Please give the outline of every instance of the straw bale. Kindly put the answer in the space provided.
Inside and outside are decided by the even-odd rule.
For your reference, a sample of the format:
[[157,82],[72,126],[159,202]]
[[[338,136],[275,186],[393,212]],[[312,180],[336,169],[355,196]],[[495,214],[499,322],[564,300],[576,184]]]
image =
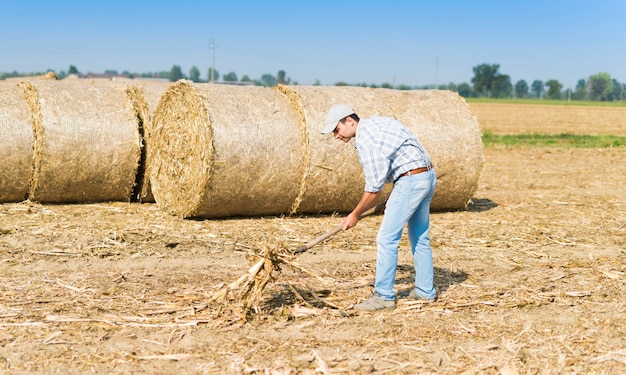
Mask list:
[[22,201],[27,199],[33,168],[33,132],[31,124],[30,111],[20,88],[14,83],[0,82],[0,162],[1,166],[0,171],[0,203]]
[[150,136],[152,129],[152,123],[155,110],[165,90],[169,87],[169,83],[159,82],[143,82],[140,84],[131,84],[126,89],[126,93],[132,104],[137,117],[139,133],[142,139],[141,161],[138,169],[133,199],[140,202],[147,202],[151,203],[155,202],[151,189],[149,177],[150,157]]
[[39,76],[38,77],[39,80],[58,80],[58,77],[56,73],[51,71]]
[[[191,83],[184,81],[171,86],[163,96],[154,116],[154,161],[147,164],[158,169],[149,173],[153,185],[158,178],[160,194],[155,193],[156,200],[170,212],[183,217],[203,217],[252,216],[277,214],[350,212],[357,203],[363,193],[364,179],[353,142],[343,144],[319,133],[329,108],[335,103],[348,103],[363,118],[378,116],[395,117],[409,127],[425,145],[441,177],[432,208],[436,210],[464,209],[476,188],[483,163],[482,144],[477,120],[463,99],[454,93],[446,91],[400,91],[359,87],[282,86],[272,89]],[[386,199],[393,186],[387,184],[376,204]]]
[[23,81],[21,86],[32,113],[34,133],[34,172],[29,194],[31,200],[46,203],[73,203],[107,201],[128,201],[135,182],[135,176],[140,158],[140,139],[132,106],[121,85],[75,81]]
[[477,188],[484,162],[483,148],[478,120],[462,97],[452,91],[438,90],[419,90],[403,91],[387,89],[375,89],[389,106],[394,117],[410,128],[427,150],[440,177],[431,206],[432,210],[437,211],[465,208]]
[[170,86],[164,94],[154,115],[154,132],[152,138],[152,157],[150,178],[155,199],[160,206],[170,213],[183,217],[213,218],[231,216],[251,216],[281,214],[289,211],[299,192],[305,148],[296,112],[289,106],[283,95],[273,89],[251,86],[238,86],[207,84],[194,84],[188,81],[180,81]]
[[[333,104],[344,103],[351,105],[357,114],[362,117],[388,115],[390,111],[382,99],[373,89],[360,87],[282,86],[281,88],[291,99],[292,105],[298,103],[305,117],[310,153],[306,173],[297,200],[291,212],[306,213],[316,213],[349,212],[354,208],[363,194],[364,178],[353,142],[345,144],[335,140],[330,136],[319,134],[325,122],[327,111]],[[387,186],[376,203],[382,201],[388,194],[391,187]]]

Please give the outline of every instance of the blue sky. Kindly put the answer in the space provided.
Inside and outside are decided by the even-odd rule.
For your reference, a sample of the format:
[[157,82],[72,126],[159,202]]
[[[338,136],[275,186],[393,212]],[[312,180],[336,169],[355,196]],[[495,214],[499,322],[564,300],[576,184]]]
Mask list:
[[212,59],[210,40],[215,40],[215,68],[221,75],[234,71],[240,79],[245,74],[254,79],[283,70],[292,80],[304,85],[319,83],[329,85],[342,81],[350,83],[421,85],[471,82],[473,67],[483,63],[500,65],[500,73],[509,75],[512,82],[557,79],[567,88],[594,74],[606,72],[623,84],[626,80],[626,0],[495,0],[317,1],[188,1],[117,1],[48,1],[6,1],[0,4],[0,72],[67,71],[72,64],[81,72],[101,73],[107,70],[138,72],[169,71],[173,65],[179,65],[186,75],[193,65],[199,68],[202,78],[206,80]]

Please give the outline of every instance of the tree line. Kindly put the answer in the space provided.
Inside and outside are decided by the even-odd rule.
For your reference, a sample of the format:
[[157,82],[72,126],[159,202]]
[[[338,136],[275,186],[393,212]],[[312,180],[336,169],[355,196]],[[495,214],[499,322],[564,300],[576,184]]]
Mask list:
[[[522,79],[513,84],[509,75],[500,73],[500,65],[483,63],[472,68],[474,75],[470,83],[451,83],[443,85],[411,86],[402,84],[394,85],[387,83],[377,84],[360,83],[352,84],[342,81],[336,82],[334,86],[356,86],[378,88],[390,88],[402,90],[431,89],[451,90],[466,98],[535,98],[552,100],[623,101],[626,90],[626,83],[620,83],[608,73],[602,72],[590,76],[586,79],[579,79],[574,89],[568,88],[564,89],[564,85],[556,79],[551,79],[546,81],[534,80],[529,84],[526,80]],[[292,81],[282,69],[275,75],[268,73],[264,74],[258,79],[253,79],[245,74],[239,78],[237,74],[232,71],[221,76],[218,71],[212,68],[208,68],[207,80],[202,81],[200,71],[196,66],[192,67],[187,76],[179,65],[175,65],[168,71],[153,72],[137,74],[126,71],[119,73],[115,70],[107,70],[102,74],[88,73],[82,74],[74,65],[70,65],[68,72],[62,71],[57,73],[50,69],[45,73],[53,71],[60,80],[68,76],[75,76],[88,78],[95,77],[121,77],[165,80],[173,82],[183,79],[188,79],[194,82],[217,82],[271,87],[280,84],[291,84],[298,85],[298,81]],[[22,77],[42,74],[26,74],[15,72],[9,73],[0,73],[0,80],[13,77]],[[318,79],[313,85],[321,85]]]
[[461,84],[453,91],[458,91],[462,96],[469,97],[512,98],[536,98],[556,100],[566,99],[571,100],[614,101],[623,101],[626,84],[622,83],[611,77],[610,73],[602,72],[590,76],[586,79],[579,79],[574,89],[568,88],[564,90],[563,84],[554,78],[547,81],[535,80],[530,85],[523,79],[518,81],[513,85],[509,75],[499,73],[500,64],[481,64],[473,68],[474,76],[471,81],[472,86],[468,85],[461,88]]
[[63,79],[71,76],[75,76],[81,78],[107,78],[120,77],[134,79],[151,79],[175,82],[181,79],[187,79],[197,83],[213,81],[216,82],[245,84],[270,87],[280,84],[297,84],[297,82],[293,83],[284,70],[280,70],[275,76],[269,73],[264,74],[258,79],[251,79],[248,75],[244,75],[239,79],[235,72],[230,72],[220,77],[219,71],[209,68],[207,76],[210,79],[202,80],[200,71],[195,65],[191,68],[188,75],[184,74],[180,65],[175,65],[168,71],[164,71],[141,73],[132,73],[125,71],[120,73],[116,70],[105,70],[104,73],[81,73],[75,65],[70,65],[69,70],[56,72],[50,69],[43,73],[19,73],[16,71],[8,73],[0,73],[0,81],[8,78],[36,76],[51,72],[55,73],[58,79]]

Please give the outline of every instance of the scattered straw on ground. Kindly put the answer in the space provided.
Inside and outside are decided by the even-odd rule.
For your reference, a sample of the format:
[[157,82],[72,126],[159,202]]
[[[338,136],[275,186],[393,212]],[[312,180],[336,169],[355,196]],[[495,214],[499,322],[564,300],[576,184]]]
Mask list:
[[118,373],[322,373],[437,374],[626,373],[626,301],[623,291],[626,280],[625,149],[487,148],[485,170],[469,211],[432,214],[432,237],[438,302],[424,304],[405,299],[414,277],[406,237],[402,240],[396,287],[400,297],[396,311],[379,314],[355,314],[350,306],[367,298],[372,289],[376,252],[374,240],[381,216],[373,216],[293,259],[314,275],[284,267],[265,286],[256,311],[246,323],[209,300],[225,284],[237,279],[262,258],[246,259],[246,254],[263,248],[260,244],[292,250],[339,223],[339,217],[275,217],[229,220],[183,220],[162,212],[155,205],[123,203],[80,205],[3,204],[0,213],[0,371],[8,373],[75,372]]

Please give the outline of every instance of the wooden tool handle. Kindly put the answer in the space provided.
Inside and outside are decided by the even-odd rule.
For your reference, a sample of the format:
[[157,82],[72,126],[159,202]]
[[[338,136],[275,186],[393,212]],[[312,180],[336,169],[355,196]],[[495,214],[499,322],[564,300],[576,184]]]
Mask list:
[[[298,254],[302,253],[306,251],[315,245],[325,240],[343,229],[341,224],[323,234],[315,238],[309,242],[301,246],[295,250],[294,254]],[[359,216],[359,220],[366,216],[376,213],[383,212],[385,207],[385,201],[377,206],[374,207],[366,211]]]

